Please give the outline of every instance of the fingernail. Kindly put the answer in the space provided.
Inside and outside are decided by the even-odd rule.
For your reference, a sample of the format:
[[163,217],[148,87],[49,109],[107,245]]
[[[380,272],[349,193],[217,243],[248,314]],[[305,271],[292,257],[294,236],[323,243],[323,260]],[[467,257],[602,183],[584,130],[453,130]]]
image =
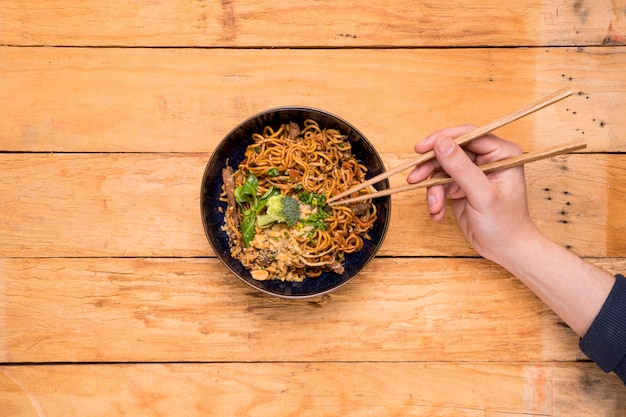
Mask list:
[[439,151],[442,155],[446,156],[451,153],[454,148],[455,144],[453,140],[451,138],[444,136],[442,136],[437,139],[437,146]]
[[433,212],[431,211],[435,208],[437,201],[435,197],[431,195],[430,194],[427,198],[427,202],[429,210],[429,211]]
[[434,138],[437,138],[432,133],[421,140],[417,145],[418,146],[424,145],[425,144],[429,142],[432,142]]
[[422,146],[425,142],[426,144],[426,142],[428,138],[424,138],[426,139],[423,139],[415,145],[416,148]]

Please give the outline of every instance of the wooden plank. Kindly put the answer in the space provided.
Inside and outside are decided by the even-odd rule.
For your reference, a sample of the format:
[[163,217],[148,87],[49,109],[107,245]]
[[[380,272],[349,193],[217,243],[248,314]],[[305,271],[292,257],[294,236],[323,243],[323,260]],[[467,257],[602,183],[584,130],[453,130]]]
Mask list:
[[83,415],[87,414],[107,417],[144,414],[149,410],[151,416],[184,415],[189,417],[213,415],[228,416],[269,415],[326,416],[451,416],[468,417],[537,416],[620,417],[626,407],[626,393],[621,382],[614,375],[603,375],[594,364],[584,363],[496,363],[414,362],[410,363],[231,363],[209,364],[97,365],[36,366],[0,367],[0,397],[4,410],[14,417]]
[[[0,154],[0,205],[0,257],[124,256],[213,256],[202,226],[199,199],[202,174],[211,154],[13,154]],[[526,167],[531,213],[545,234],[582,256],[623,256],[626,245],[626,188],[626,155],[576,154],[541,162]],[[440,223],[431,222],[426,209],[424,190],[393,195],[390,228],[380,253],[385,256],[476,256],[462,236],[451,213]],[[387,166],[395,166],[410,156],[383,154]],[[405,182],[405,175],[401,174],[392,178],[392,186]]]
[[[578,347],[578,337],[516,279],[496,265],[481,259],[411,258],[378,258],[349,284],[327,295],[309,300],[285,300],[264,295],[238,280],[215,259],[131,258],[19,258],[0,260],[0,303],[2,307],[0,363],[42,362],[88,362],[253,361],[572,361],[584,358]],[[612,271],[626,271],[626,259],[594,260]]]
[[577,95],[499,131],[530,150],[576,139],[587,139],[590,152],[626,152],[626,115],[623,100],[626,90],[626,47],[572,49],[566,48],[424,49],[361,50],[357,49],[273,50],[90,48],[22,48],[0,47],[0,106],[4,109],[0,124],[1,151],[125,152],[210,152],[229,131],[249,116],[272,107],[297,104],[325,109],[350,121],[368,137],[381,152],[410,153],[414,144],[434,130],[467,122],[484,124],[553,91],[566,87],[573,89]]
[[[598,0],[593,2],[563,1],[554,0],[539,2],[524,0],[506,5],[497,0],[485,0],[477,3],[458,0],[444,2],[414,2],[403,0],[358,2],[306,1],[265,1],[261,3],[248,1],[185,1],[155,2],[144,0],[130,2],[114,1],[82,1],[60,0],[52,2],[36,1],[3,0],[0,4],[0,43],[7,45],[98,46],[288,47],[419,46],[518,46],[623,44],[626,30],[625,5],[623,1]],[[316,10],[324,10],[323,17],[316,14]]]
[[150,156],[133,154],[6,154],[0,157],[6,161],[0,174],[0,200],[5,208],[0,215],[2,256],[54,256],[53,251],[62,256],[108,256],[153,256],[167,247],[174,250],[170,254],[204,255],[211,254],[208,242],[204,235],[199,209],[199,197],[201,180],[209,155],[156,154]]

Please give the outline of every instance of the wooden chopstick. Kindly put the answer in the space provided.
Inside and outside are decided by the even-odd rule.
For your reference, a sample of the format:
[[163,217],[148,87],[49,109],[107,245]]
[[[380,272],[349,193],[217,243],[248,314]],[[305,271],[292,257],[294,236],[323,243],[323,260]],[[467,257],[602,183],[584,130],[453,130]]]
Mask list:
[[[496,129],[501,127],[557,102],[572,95],[572,91],[568,89],[561,89],[500,118],[455,139],[459,145],[463,145]],[[407,169],[421,164],[436,157],[432,150],[423,154],[417,158],[406,162],[388,171],[386,171],[350,189],[336,195],[327,200],[328,203],[336,201],[353,193],[361,189],[381,181]]]
[[[483,172],[488,173],[518,166],[559,155],[586,148],[586,143],[582,142],[573,142],[559,145],[541,150],[526,153],[519,156],[506,159],[483,165],[479,167]],[[387,189],[368,194],[364,194],[356,197],[343,200],[335,201],[328,203],[332,206],[337,205],[344,205],[356,202],[394,194],[416,189],[450,183],[454,180],[449,177],[441,177],[439,178],[432,178],[413,184],[403,186],[393,189]]]

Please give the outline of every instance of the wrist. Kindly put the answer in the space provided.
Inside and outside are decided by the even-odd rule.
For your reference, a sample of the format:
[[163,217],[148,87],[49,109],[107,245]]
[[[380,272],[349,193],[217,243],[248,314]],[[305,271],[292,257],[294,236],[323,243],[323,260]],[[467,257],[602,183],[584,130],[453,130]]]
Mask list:
[[493,260],[502,266],[519,279],[534,293],[541,299],[577,333],[583,336],[596,316],[614,283],[614,277],[609,273],[591,264],[545,236],[536,227],[524,231],[511,239],[507,248],[498,252]]
[[509,233],[501,245],[493,249],[487,258],[502,266],[510,272],[517,276],[525,266],[532,264],[533,259],[558,245],[549,239],[538,229],[534,223],[530,222],[515,233]]

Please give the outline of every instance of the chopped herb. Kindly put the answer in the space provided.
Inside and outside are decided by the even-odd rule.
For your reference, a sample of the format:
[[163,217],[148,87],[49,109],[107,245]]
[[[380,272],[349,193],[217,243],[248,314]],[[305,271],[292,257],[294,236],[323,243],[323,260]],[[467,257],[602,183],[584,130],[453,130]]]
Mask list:
[[308,191],[303,189],[298,194],[298,198],[302,203],[310,206],[314,209],[314,213],[307,218],[301,220],[301,224],[313,227],[313,231],[320,230],[328,230],[328,225],[324,220],[332,216],[333,212],[331,207],[326,204],[326,196],[327,195]]
[[326,195],[305,190],[303,190],[298,193],[298,198],[303,204],[307,204],[314,208],[317,207],[322,207],[326,206]]
[[258,190],[258,179],[254,174],[250,174],[241,186],[237,187],[234,191],[235,199],[241,208],[243,217],[241,224],[242,240],[245,247],[250,247],[250,242],[254,239],[255,231],[256,216],[266,205],[269,198],[275,195],[280,194],[280,190],[276,187],[272,187],[259,198],[257,194]]
[[266,175],[270,177],[276,177],[281,175],[280,171],[277,168],[273,167],[267,171]]

